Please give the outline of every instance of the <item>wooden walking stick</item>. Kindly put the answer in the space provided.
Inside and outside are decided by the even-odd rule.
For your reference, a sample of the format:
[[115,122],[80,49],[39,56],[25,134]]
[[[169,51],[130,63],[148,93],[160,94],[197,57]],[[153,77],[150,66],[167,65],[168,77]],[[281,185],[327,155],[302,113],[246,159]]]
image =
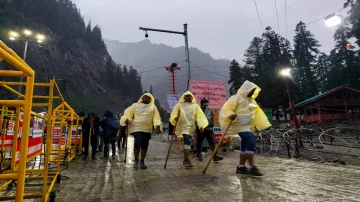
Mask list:
[[88,161],[89,159],[90,150],[89,152],[90,147],[91,135],[91,130],[92,130],[90,127],[89,133],[89,137],[87,147],[87,153],[88,151],[87,156]]
[[172,134],[171,140],[167,154],[166,160],[164,165],[164,169],[166,169],[167,162],[168,160],[172,145],[174,137],[175,137],[175,133],[178,121],[177,121],[174,127]]
[[214,150],[213,152],[212,150],[212,154],[211,156],[208,160],[206,165],[202,173],[205,174],[207,169],[215,155],[219,148],[221,143],[222,143],[223,139],[227,133],[232,123],[232,121],[227,127],[225,130],[225,131],[222,135]]
[[127,158],[127,153],[128,143],[129,129],[128,131],[129,128],[127,124],[126,131],[126,135],[125,139],[126,137],[125,142],[126,142],[125,145],[125,149],[124,153],[125,153],[124,163],[126,164]]

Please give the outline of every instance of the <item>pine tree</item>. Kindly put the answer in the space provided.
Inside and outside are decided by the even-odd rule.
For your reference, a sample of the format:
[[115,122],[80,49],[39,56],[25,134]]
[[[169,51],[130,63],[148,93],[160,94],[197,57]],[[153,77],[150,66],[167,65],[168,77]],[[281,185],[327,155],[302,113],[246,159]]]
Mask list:
[[231,63],[229,68],[230,72],[230,78],[228,82],[228,83],[230,86],[229,90],[230,94],[231,95],[237,94],[236,93],[239,88],[240,88],[241,84],[245,81],[243,77],[242,76],[242,72],[239,63],[235,60],[234,59]]
[[318,85],[320,92],[324,92],[327,91],[328,85],[329,80],[328,80],[330,69],[330,65],[329,56],[324,53],[320,53],[320,54],[317,61],[316,68],[316,81],[318,84]]
[[294,51],[295,67],[297,68],[296,75],[294,75],[295,81],[295,89],[296,95],[297,100],[302,100],[313,96],[318,94],[318,87],[314,75],[314,67],[316,63],[317,56],[319,53],[318,47],[320,46],[318,41],[314,37],[312,33],[306,29],[305,23],[299,22],[296,27],[295,31],[294,44]]

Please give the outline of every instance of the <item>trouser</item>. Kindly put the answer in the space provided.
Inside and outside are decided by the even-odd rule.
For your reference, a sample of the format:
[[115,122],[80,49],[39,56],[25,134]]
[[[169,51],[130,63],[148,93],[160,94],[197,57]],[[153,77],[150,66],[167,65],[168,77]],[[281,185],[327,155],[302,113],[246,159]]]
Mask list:
[[251,132],[240,132],[239,135],[241,138],[241,153],[246,154],[253,154],[255,153],[255,149],[256,143],[255,138]]
[[149,144],[149,142],[151,138],[151,133],[141,132],[136,132],[132,133],[133,136],[135,141],[134,142],[134,150],[135,160],[138,160],[138,157],[141,150],[141,159],[142,161],[145,159],[147,151]]
[[118,145],[119,149],[122,141],[122,148],[126,147],[125,146],[126,140],[126,127],[121,127],[119,133],[120,133],[119,136],[118,141]]
[[[84,155],[87,156],[88,156],[89,152],[89,134],[84,134],[83,139]],[[91,134],[91,141],[90,139],[92,152],[92,157],[95,157],[97,148],[97,136],[93,134],[92,136]]]
[[103,151],[104,146],[103,135],[104,134],[100,134],[98,137],[98,143],[97,141],[98,145],[98,149],[99,151]]
[[192,138],[191,136],[187,134],[183,134],[184,146],[184,163],[189,162],[190,162],[189,157],[189,155],[191,147]]
[[214,138],[214,134],[212,129],[205,129],[203,133],[200,133],[200,131],[197,132],[196,149],[196,151],[198,156],[201,156],[202,148],[202,144],[205,138],[206,138],[207,142],[208,142],[211,149],[213,152],[215,149]]
[[107,137],[104,137],[104,157],[109,157],[109,147],[111,143],[112,151],[112,155],[115,156],[116,150],[116,139]]

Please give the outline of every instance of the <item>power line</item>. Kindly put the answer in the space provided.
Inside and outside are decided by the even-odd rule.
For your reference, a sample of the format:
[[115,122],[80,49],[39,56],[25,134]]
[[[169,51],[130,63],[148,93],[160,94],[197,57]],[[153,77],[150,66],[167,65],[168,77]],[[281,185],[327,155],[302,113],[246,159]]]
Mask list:
[[278,13],[277,4],[276,0],[274,0],[275,9],[276,13],[277,21],[278,26],[279,34],[281,33],[279,19]]
[[261,26],[261,30],[264,31],[263,25],[260,17],[259,11],[257,5],[256,0],[254,0],[254,2],[256,9],[259,21]]
[[[289,31],[291,31],[291,33],[295,31],[296,30],[288,30],[287,25],[288,24],[287,21],[287,0],[285,0],[285,15],[286,27],[285,36],[287,40]],[[342,8],[338,10],[327,15],[320,18],[319,18],[307,23],[305,23],[305,25],[309,25],[314,23],[320,20],[324,19],[328,16],[336,13],[341,11],[345,9],[346,8]],[[232,57],[238,54],[242,53],[242,51],[238,52],[237,52],[234,54],[227,57]],[[260,15],[258,15],[260,22],[260,23],[262,27],[261,18],[260,20]],[[281,36],[280,33],[279,36]],[[255,0],[254,1],[255,3]],[[256,3],[255,4],[256,6]]]
[[223,74],[218,74],[218,73],[207,70],[195,64],[190,62],[191,64],[200,69],[209,73],[214,74],[219,76],[228,77],[230,76],[221,75]]
[[[161,69],[165,68],[165,66],[163,67],[156,67],[152,69],[146,70],[139,72],[137,73],[139,74],[147,72],[149,72]],[[184,59],[183,61],[177,62],[175,63],[181,63],[185,61]]]
[[[222,72],[214,72],[202,73],[192,74],[192,76],[195,75],[205,75],[217,73],[229,73],[224,71]],[[154,76],[142,77],[143,79],[146,78],[157,78],[164,77],[164,75],[157,75],[159,76]],[[182,74],[178,75],[177,73],[176,77],[187,76],[189,75],[186,74]],[[226,75],[221,75],[224,76]]]
[[147,72],[156,71],[154,70],[164,69],[164,67],[158,67],[156,68],[151,69],[147,70],[145,70],[137,73],[139,73],[139,74]]

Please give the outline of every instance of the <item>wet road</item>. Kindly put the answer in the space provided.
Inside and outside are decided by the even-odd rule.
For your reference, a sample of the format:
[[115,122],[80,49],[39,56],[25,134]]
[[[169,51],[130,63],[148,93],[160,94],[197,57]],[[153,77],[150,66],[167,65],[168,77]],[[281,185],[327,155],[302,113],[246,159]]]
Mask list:
[[[166,171],[163,167],[168,145],[155,137],[151,142],[146,162],[148,170],[133,170],[131,163],[124,165],[123,160],[123,151],[119,151],[117,159],[90,161],[83,161],[80,157],[70,163],[70,168],[61,174],[71,178],[56,185],[57,195],[56,202],[85,201],[89,202],[112,201],[139,202],[137,201],[158,202],[182,201],[186,202],[209,201],[287,201],[360,201],[360,168],[356,167],[325,164],[268,157],[257,157],[257,164],[265,175],[260,179],[237,175],[235,171],[238,160],[238,153],[234,152],[220,153],[226,157],[221,163],[211,164],[206,175],[201,174],[205,161],[198,163],[193,155],[194,169],[188,170],[182,168],[182,156],[175,143]],[[133,159],[129,152],[129,160]],[[99,152],[98,159],[103,154]]]

